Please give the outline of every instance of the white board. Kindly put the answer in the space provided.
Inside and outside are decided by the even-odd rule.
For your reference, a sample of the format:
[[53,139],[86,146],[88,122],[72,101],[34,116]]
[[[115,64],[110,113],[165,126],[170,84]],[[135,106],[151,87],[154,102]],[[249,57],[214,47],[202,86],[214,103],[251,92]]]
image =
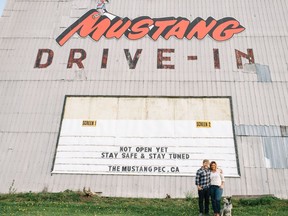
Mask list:
[[108,97],[67,97],[61,127],[53,173],[100,174],[155,175],[169,175],[194,176],[203,159],[215,160],[223,170],[225,176],[238,176],[238,172],[230,102],[230,98],[186,98]]

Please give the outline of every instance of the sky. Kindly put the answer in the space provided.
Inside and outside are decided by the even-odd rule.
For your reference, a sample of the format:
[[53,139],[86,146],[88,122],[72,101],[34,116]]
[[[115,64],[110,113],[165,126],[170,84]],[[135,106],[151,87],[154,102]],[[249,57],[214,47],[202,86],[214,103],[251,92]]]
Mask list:
[[0,15],[2,15],[3,10],[5,6],[6,0],[0,0]]

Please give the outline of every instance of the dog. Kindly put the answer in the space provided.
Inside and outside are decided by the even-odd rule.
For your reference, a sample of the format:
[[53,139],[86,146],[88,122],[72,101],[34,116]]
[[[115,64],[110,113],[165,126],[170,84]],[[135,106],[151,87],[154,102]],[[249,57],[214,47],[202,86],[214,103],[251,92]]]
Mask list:
[[233,208],[232,204],[231,197],[226,197],[228,198],[224,198],[223,201],[224,202],[223,209],[221,211],[221,216],[232,216],[232,208]]

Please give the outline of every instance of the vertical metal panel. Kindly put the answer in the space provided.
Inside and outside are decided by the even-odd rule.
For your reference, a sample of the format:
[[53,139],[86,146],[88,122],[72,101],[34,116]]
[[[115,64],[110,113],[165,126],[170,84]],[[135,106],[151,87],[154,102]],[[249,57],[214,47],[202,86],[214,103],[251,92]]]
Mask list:
[[[103,38],[98,42],[74,36],[65,46],[60,48],[54,39],[88,10],[95,6],[95,2],[87,0],[83,1],[76,0],[66,1],[51,0],[47,1],[7,0],[6,7],[0,21],[0,55],[1,59],[0,78],[0,151],[1,159],[0,173],[1,179],[0,192],[7,192],[14,178],[17,191],[41,191],[46,185],[49,191],[60,191],[69,188],[77,190],[89,185],[94,189],[110,196],[163,197],[168,193],[173,197],[185,197],[184,192],[195,189],[193,178],[108,176],[104,175],[90,176],[50,175],[53,162],[64,99],[64,95],[114,95],[171,96],[232,96],[234,119],[236,130],[241,179],[227,179],[225,194],[273,194],[287,199],[287,168],[269,168],[262,162],[265,158],[263,152],[272,155],[273,164],[285,164],[285,156],[278,157],[279,152],[287,152],[285,139],[281,137],[280,126],[288,126],[287,110],[288,106],[287,65],[288,46],[286,25],[288,4],[286,0],[240,1],[232,1],[224,0],[216,1],[162,0],[154,1],[136,0],[112,1],[107,7],[109,11],[123,17],[135,18],[140,16],[161,17],[185,17],[192,20],[198,16],[204,19],[211,16],[217,19],[228,16],[235,17],[246,28],[244,32],[227,41],[219,43],[207,37],[203,40],[181,40],[173,38],[169,40],[160,39],[156,42],[147,37],[137,41],[130,41],[126,38],[107,40]],[[261,82],[256,71],[249,69],[248,60],[243,58],[244,69],[238,69],[235,57],[235,49],[247,54],[247,49],[253,49],[256,64],[262,67],[269,67],[272,82]],[[45,70],[33,69],[38,49],[48,48],[54,50],[54,59],[52,65]],[[75,64],[71,70],[66,68],[70,50],[79,48],[87,51],[87,57],[83,62],[85,69],[81,70]],[[157,49],[175,49],[174,53],[167,53],[172,60],[164,64],[175,64],[175,69],[157,69]],[[123,49],[129,49],[132,59],[137,49],[143,49],[135,69],[130,70]],[[109,49],[107,69],[101,68],[101,62],[103,49]],[[213,49],[219,49],[220,70],[214,68]],[[187,60],[187,56],[197,55],[197,60]],[[241,187],[232,187],[240,183]]]
[[287,138],[282,138],[276,137],[278,138],[272,137],[265,137],[264,139],[263,137],[263,142],[265,153],[266,166],[269,168],[283,168],[287,169],[288,167],[288,155],[287,157],[288,145]]

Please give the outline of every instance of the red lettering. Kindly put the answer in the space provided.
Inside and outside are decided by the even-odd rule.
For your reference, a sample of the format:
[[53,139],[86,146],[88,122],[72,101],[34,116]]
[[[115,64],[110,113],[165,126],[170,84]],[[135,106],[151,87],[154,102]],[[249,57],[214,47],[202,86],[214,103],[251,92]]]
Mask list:
[[247,49],[247,53],[249,54],[246,54],[236,49],[235,48],[235,52],[237,67],[239,69],[243,69],[242,58],[246,58],[249,62],[249,64],[253,64],[255,62],[254,57],[253,50],[251,49]]
[[174,53],[174,49],[158,49],[157,52],[157,69],[173,69],[176,67],[173,65],[165,65],[164,66],[163,61],[171,61],[171,57],[163,56],[163,53]]
[[[38,52],[35,63],[34,68],[47,68],[50,64],[51,66],[52,60],[53,62],[54,52],[52,50],[48,49],[39,49]],[[48,54],[47,57],[46,62],[41,64],[41,61],[44,53]]]
[[190,23],[191,22],[182,18],[180,18],[181,20],[176,23],[168,32],[164,37],[167,41],[171,36],[175,36],[179,39],[182,39],[183,38],[188,26],[189,26]]
[[149,26],[153,25],[154,21],[151,18],[147,17],[140,17],[134,20],[133,19],[133,23],[131,29],[131,33],[130,31],[127,35],[127,39],[128,38],[132,40],[136,40],[142,38],[149,33],[150,29],[149,30]]
[[134,56],[133,61],[131,55],[129,51],[129,49],[124,49],[124,51],[129,67],[129,69],[135,69],[138,61],[140,57],[142,50],[143,49],[137,49],[137,50]]
[[103,34],[105,33],[109,26],[111,22],[108,18],[104,19],[102,19],[98,12],[94,9],[89,11],[73,24],[56,39],[56,40],[60,46],[62,46],[77,32],[81,37],[85,37],[92,33],[93,33],[92,38],[96,41],[100,39]]
[[107,68],[108,56],[109,49],[103,49],[102,59],[101,68]]
[[[84,66],[82,62],[86,57],[86,53],[85,50],[81,49],[72,49],[71,48],[70,53],[68,61],[67,68],[72,68],[74,62],[75,63],[76,63],[79,68],[82,69],[84,68]],[[80,57],[79,58],[75,58],[75,54],[78,53],[80,54]]]
[[186,38],[190,40],[191,39],[195,36],[196,38],[200,40],[204,38],[214,27],[217,23],[217,21],[211,17],[209,17],[206,21],[202,20],[196,19],[191,23],[187,30],[186,37]]
[[154,27],[153,27],[151,31],[150,29],[149,35],[153,40],[157,40],[161,34],[165,35],[168,32],[165,32],[165,30],[167,31],[167,27],[172,26],[177,22],[177,20],[167,19],[166,18],[162,20],[159,19],[155,21]]
[[94,41],[98,41],[103,35],[107,38],[116,38],[118,39],[124,35],[131,40],[137,40],[144,37],[148,34],[153,40],[157,40],[161,36],[167,40],[172,36],[182,40],[185,36],[189,40],[195,37],[200,40],[201,40],[209,34],[215,41],[224,41],[245,30],[245,28],[241,26],[239,22],[233,18],[227,17],[217,21],[210,16],[206,21],[198,17],[190,23],[190,21],[181,17],[176,19],[172,17],[151,19],[150,17],[145,16],[137,18],[132,21],[127,18],[122,19],[116,16],[109,16],[101,15],[94,9],[92,9],[75,22],[60,35],[56,40],[61,47],[76,33],[83,38],[89,35]]
[[218,24],[214,31],[212,32],[211,36],[214,40],[219,41],[225,41],[233,37],[233,35],[241,32],[245,30],[245,28],[241,26],[239,22],[236,20],[232,18],[224,18],[224,19],[217,21],[221,24]]
[[131,21],[127,18],[120,20],[120,18],[114,18],[118,21],[112,23],[112,25],[109,29],[105,35],[106,38],[112,38],[114,37],[118,39],[128,30],[131,24]]
[[[92,28],[83,29],[83,34],[82,32],[82,28],[79,33],[79,34],[81,37],[85,37],[89,34],[90,34],[91,38],[96,41],[100,40],[100,39],[102,36],[106,31],[109,27],[111,23],[111,21],[107,18],[105,18],[103,19],[92,27]],[[87,32],[84,32],[85,29]],[[87,34],[85,33],[89,33]]]
[[[35,63],[33,68],[39,68],[44,69],[51,65],[53,60],[54,55],[54,51],[50,49],[39,49],[37,55]],[[86,58],[86,51],[82,49],[71,49],[69,55],[67,64],[67,68],[72,68],[75,63],[80,69],[84,68],[83,62]],[[165,64],[165,62],[171,62],[171,56],[166,56],[168,55],[164,53],[173,53],[176,51],[173,49],[163,48],[165,49],[157,49],[157,69],[175,69],[175,65],[171,64]],[[235,49],[236,64],[238,69],[243,69],[243,64],[242,62],[244,58],[251,64],[255,64],[253,49],[247,49],[247,53]],[[129,68],[130,69],[135,69],[140,58],[141,57],[142,49],[137,49],[135,53],[133,59],[129,49],[124,49],[124,51]],[[105,69],[107,68],[109,53],[109,49],[102,49],[102,57],[103,58],[99,59],[101,65],[101,69]],[[214,65],[214,69],[221,69],[220,64],[220,55],[219,49],[215,48],[213,50]],[[187,55],[187,61],[197,61],[199,60],[197,55]],[[115,64],[119,63],[118,60],[111,63],[111,64]],[[47,55],[47,57],[43,58],[44,55]],[[204,60],[205,64],[205,58],[200,60]]]
[[214,68],[216,69],[220,69],[220,62],[219,53],[219,49],[213,49],[214,63]]

